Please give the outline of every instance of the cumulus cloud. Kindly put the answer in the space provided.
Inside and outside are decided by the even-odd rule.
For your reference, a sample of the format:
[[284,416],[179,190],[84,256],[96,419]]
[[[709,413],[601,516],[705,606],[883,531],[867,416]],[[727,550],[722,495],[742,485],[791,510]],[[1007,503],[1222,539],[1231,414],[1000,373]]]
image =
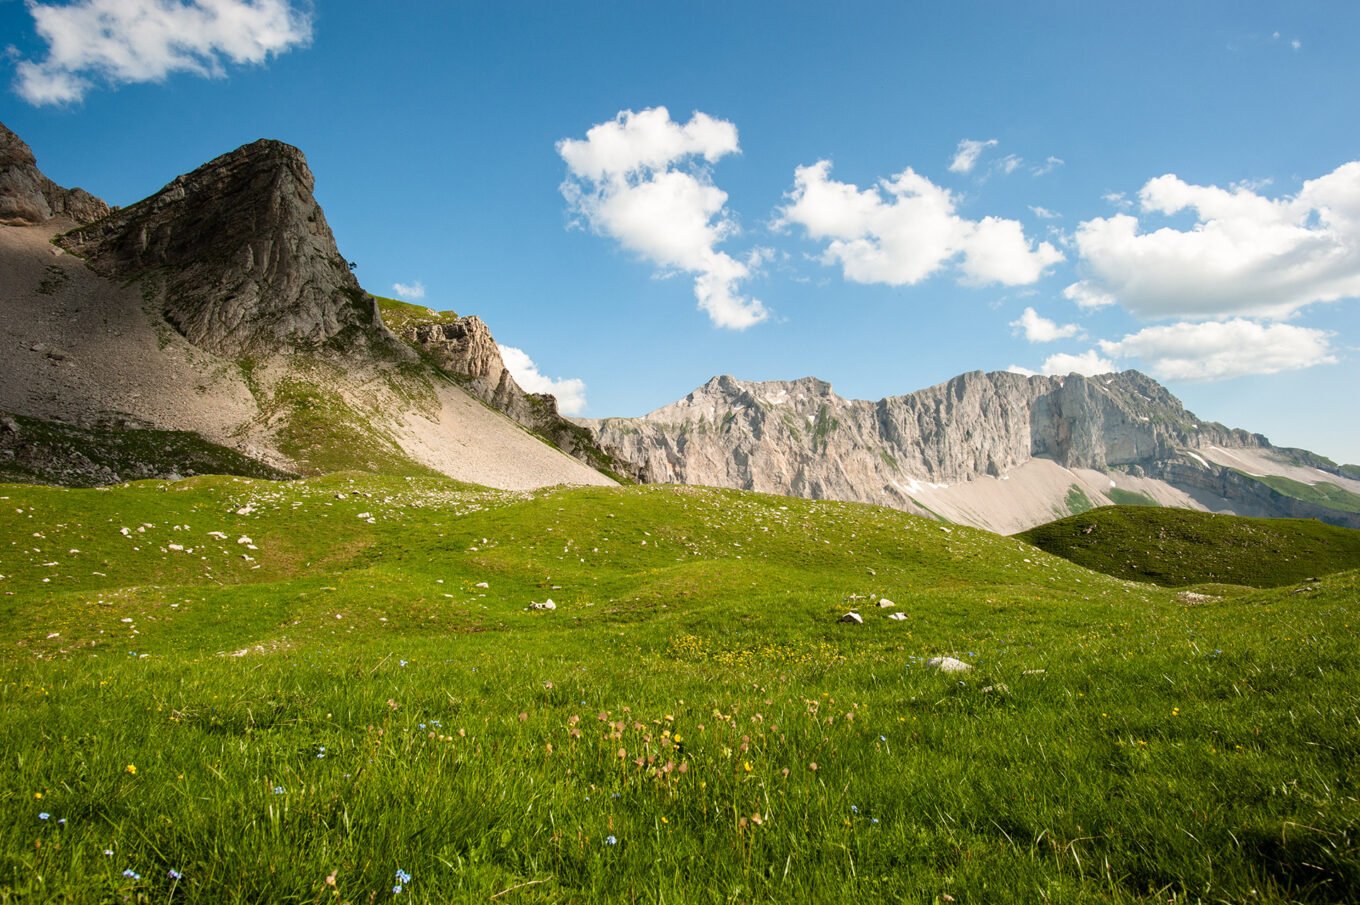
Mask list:
[[1116,358],[1134,358],[1140,360],[1153,376],[1167,380],[1211,381],[1256,374],[1270,374],[1337,362],[1327,331],[1284,324],[1266,325],[1243,318],[1220,322],[1182,323],[1150,327],[1116,341],[1099,341],[1103,353]]
[[398,282],[394,283],[392,287],[393,292],[400,298],[410,301],[416,301],[424,299],[426,292],[425,288],[422,282],[418,280],[408,284]]
[[1065,298],[1073,302],[1084,310],[1093,310],[1110,306],[1116,303],[1114,296],[1102,291],[1095,285],[1087,281],[1079,281],[1064,288],[1062,293]]
[[586,384],[580,378],[551,378],[541,373],[538,367],[528,354],[519,348],[497,344],[505,366],[520,387],[530,393],[548,393],[556,397],[559,411],[565,415],[580,415],[586,410]]
[[1074,239],[1087,275],[1083,293],[1112,296],[1134,315],[1146,318],[1222,318],[1240,314],[1283,319],[1308,304],[1360,296],[1360,161],[1352,161],[1317,179],[1306,181],[1296,195],[1269,199],[1245,183],[1226,188],[1190,184],[1171,174],[1151,179],[1138,194],[1143,216],[1193,214],[1195,223],[1187,229],[1164,226],[1147,233],[1137,216],[1123,213],[1080,223]]
[[831,162],[824,160],[797,169],[789,204],[779,210],[778,225],[799,224],[813,240],[830,240],[821,258],[825,264],[840,263],[845,279],[861,283],[882,283],[895,286],[916,284],[951,264],[956,265],[962,282],[977,285],[992,283],[1020,285],[1036,282],[1050,265],[1063,260],[1063,256],[1050,242],[1035,244],[1026,237],[1019,221],[988,217],[975,221],[958,216],[953,195],[910,168],[866,190],[830,178]]
[[570,208],[594,230],[662,268],[693,274],[698,305],[718,327],[742,330],[767,319],[769,313],[760,301],[739,292],[741,282],[751,276],[751,267],[716,248],[737,229],[726,213],[727,194],[712,183],[709,166],[723,157],[740,151],[735,124],[697,112],[683,125],[672,120],[665,106],[638,111],[621,111],[614,120],[594,125],[583,138],[558,141],[557,150],[568,166],[569,176],[560,188]]
[[1044,343],[1077,336],[1082,332],[1077,324],[1060,325],[1053,321],[1039,315],[1033,307],[1027,307],[1018,319],[1008,324],[1018,333],[1023,333],[1026,340],[1032,343]]
[[22,98],[35,105],[78,103],[97,82],[113,85],[162,81],[171,73],[184,71],[203,76],[222,77],[225,63],[257,64],[311,40],[311,13],[285,0],[80,0],[62,5],[28,2],[38,36],[48,45],[47,56],[39,61],[24,60],[17,63],[15,88]]
[[981,140],[963,139],[959,143],[955,154],[948,168],[950,172],[966,174],[973,170],[980,156],[985,150],[998,144],[996,139]]

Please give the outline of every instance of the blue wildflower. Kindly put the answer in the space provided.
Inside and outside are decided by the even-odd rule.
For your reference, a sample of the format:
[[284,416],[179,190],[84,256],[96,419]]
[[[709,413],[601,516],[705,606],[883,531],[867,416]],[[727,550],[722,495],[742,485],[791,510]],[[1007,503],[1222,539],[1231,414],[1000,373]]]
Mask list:
[[851,812],[854,814],[858,814],[859,810],[857,806],[852,804],[850,807]]
[[112,857],[114,853],[112,849],[105,849],[102,854],[107,857]]
[[139,874],[129,868],[130,869],[126,869],[122,872],[124,877],[135,880],[140,880],[141,878]]
[[273,793],[276,795],[281,795],[285,794],[285,789],[281,786],[275,786],[273,789]]
[[393,894],[400,894],[403,889],[402,885],[398,884],[393,886],[392,890]]
[[886,742],[887,740],[886,736],[884,735],[880,735],[879,737],[879,741],[882,742]]
[[174,869],[169,869],[167,874],[170,879],[178,881],[178,880],[182,879],[182,874],[178,871]]
[[395,875],[396,879],[402,884],[409,884],[412,878],[410,874],[401,869],[398,869]]
[[612,834],[605,837],[605,844],[611,846],[617,845],[618,839]]

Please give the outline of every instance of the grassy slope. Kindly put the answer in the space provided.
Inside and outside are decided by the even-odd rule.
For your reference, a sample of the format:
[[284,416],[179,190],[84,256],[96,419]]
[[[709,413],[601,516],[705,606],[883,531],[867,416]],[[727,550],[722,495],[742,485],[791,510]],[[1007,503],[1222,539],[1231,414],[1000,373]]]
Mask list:
[[1360,532],[1303,519],[1258,519],[1174,509],[1158,509],[1136,506],[1106,507],[1036,527],[1016,536],[1042,549],[1096,571],[1122,578],[1176,587],[1209,582],[1260,587],[1281,586],[1313,576],[1360,568]]
[[1344,512],[1360,513],[1360,496],[1337,485],[1322,481],[1312,484],[1297,481],[1280,476],[1268,475],[1246,475],[1268,486],[1287,496]]
[[[651,487],[503,494],[431,479],[339,475],[284,485],[217,477],[89,491],[0,486],[0,743],[9,767],[0,773],[0,896],[96,901],[141,894],[149,901],[479,901],[523,883],[502,901],[828,901],[1164,900],[1183,893],[1232,901],[1343,900],[1360,887],[1357,795],[1360,575],[1333,576],[1303,595],[1271,590],[1188,607],[1171,592],[1096,575],[1013,540],[869,507],[689,488]],[[890,596],[910,618],[900,623],[862,601],[865,626],[837,625],[849,594]],[[977,667],[960,678],[923,669],[931,654],[955,654]],[[523,608],[551,595],[560,609],[543,615]],[[398,868],[414,876],[397,899],[392,890]]]

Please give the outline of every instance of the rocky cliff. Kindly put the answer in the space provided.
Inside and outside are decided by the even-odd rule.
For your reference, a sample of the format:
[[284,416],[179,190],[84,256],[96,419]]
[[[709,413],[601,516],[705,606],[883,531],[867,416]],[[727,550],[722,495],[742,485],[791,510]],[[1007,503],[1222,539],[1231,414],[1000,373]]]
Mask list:
[[381,334],[375,302],[360,289],[313,195],[314,178],[300,150],[277,141],[260,140],[219,157],[174,181],[151,197],[62,236],[58,244],[85,259],[94,271],[119,282],[138,281],[144,298],[155,305],[170,324],[195,346],[224,356],[265,355],[284,350],[310,349]]
[[53,182],[38,169],[33,152],[20,137],[0,122],[0,224],[17,225],[37,225],[56,218],[65,218],[80,224],[90,223],[108,214],[111,210],[106,203],[80,188],[65,189]]
[[[1135,370],[1095,377],[1051,377],[972,372],[918,392],[872,402],[842,399],[826,382],[813,378],[775,382],[746,382],[727,376],[714,378],[683,399],[640,418],[581,422],[650,480],[722,486],[809,497],[869,502],[920,512],[948,510],[951,517],[989,527],[1039,522],[1067,512],[1072,500],[1104,502],[1101,490],[1134,481],[1147,494],[1150,473],[1180,474],[1163,466],[1170,462],[1201,464],[1205,472],[1219,469],[1203,459],[1186,460],[1181,451],[1205,449],[1269,449],[1267,438],[1198,419],[1161,385]],[[1004,508],[1006,495],[1051,496],[1048,502],[1027,501],[1034,518],[989,513],[988,495]],[[950,490],[985,478],[996,479],[995,493],[971,495],[966,509],[950,509]],[[1048,469],[1041,482],[1004,484],[1038,462]],[[1166,502],[1193,505],[1189,490],[1167,491]]]
[[486,324],[477,316],[459,317],[449,312],[441,313],[385,299],[383,312],[398,335],[440,368],[456,378],[466,390],[575,458],[614,477],[634,481],[644,477],[631,463],[611,453],[588,430],[561,416],[554,395],[524,392],[505,366],[499,347]]

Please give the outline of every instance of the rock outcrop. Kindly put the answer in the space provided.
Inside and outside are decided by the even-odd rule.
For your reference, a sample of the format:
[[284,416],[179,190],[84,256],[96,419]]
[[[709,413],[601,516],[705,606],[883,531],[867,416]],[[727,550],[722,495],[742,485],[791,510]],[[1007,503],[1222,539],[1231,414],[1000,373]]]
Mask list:
[[83,257],[98,274],[123,282],[140,280],[143,297],[157,306],[167,321],[188,340],[203,349],[229,358],[343,345],[383,334],[374,300],[363,292],[342,255],[313,192],[314,178],[300,150],[277,141],[261,140],[232,151],[177,179],[151,197],[59,238],[61,246]]
[[35,225],[63,217],[80,224],[87,224],[105,216],[111,211],[107,204],[80,188],[64,189],[38,170],[35,156],[29,146],[16,134],[0,122],[0,224],[15,225]]
[[630,463],[611,453],[588,430],[559,415],[555,396],[548,394],[528,393],[521,388],[505,366],[499,347],[486,324],[477,316],[458,317],[429,311],[428,318],[405,316],[398,330],[400,336],[440,368],[456,378],[467,391],[585,464],[619,478],[636,481],[643,477]]

